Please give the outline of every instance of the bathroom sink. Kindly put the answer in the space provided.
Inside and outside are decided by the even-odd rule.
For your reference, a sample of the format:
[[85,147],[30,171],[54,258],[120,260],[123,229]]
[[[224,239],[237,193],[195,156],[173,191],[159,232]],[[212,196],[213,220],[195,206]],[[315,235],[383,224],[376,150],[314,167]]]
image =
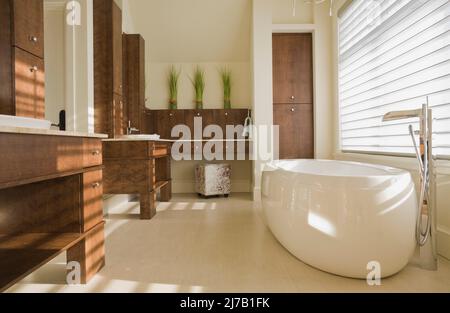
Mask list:
[[139,140],[160,140],[160,135],[152,134],[154,135],[146,134],[136,134],[134,135],[124,135],[120,138],[124,139]]
[[5,115],[0,115],[0,127],[14,127],[23,128],[42,129],[49,130],[51,127],[51,122],[46,120],[37,119],[31,118],[21,117]]

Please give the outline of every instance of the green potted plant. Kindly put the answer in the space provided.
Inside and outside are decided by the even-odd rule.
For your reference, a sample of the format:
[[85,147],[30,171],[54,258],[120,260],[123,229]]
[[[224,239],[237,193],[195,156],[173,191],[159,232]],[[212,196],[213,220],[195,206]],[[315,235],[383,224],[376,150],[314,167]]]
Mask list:
[[175,66],[172,65],[169,72],[169,77],[168,81],[169,87],[169,108],[173,110],[178,108],[177,107],[178,87],[179,78],[180,76],[181,70],[176,70]]
[[222,81],[224,97],[224,109],[231,109],[231,87],[232,83],[231,78],[231,72],[230,70],[226,68],[222,68],[220,72],[221,77]]
[[203,109],[203,98],[205,87],[205,74],[203,70],[199,67],[197,66],[194,73],[194,78],[192,79],[191,77],[191,81],[194,87],[195,91],[195,99],[196,109]]

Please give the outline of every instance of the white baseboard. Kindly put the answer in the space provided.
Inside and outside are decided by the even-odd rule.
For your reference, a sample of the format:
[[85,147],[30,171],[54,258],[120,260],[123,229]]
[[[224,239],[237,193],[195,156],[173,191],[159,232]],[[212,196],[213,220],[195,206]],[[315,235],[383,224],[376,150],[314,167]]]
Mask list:
[[450,260],[450,231],[440,228],[438,228],[437,233],[437,239],[438,251],[440,255]]
[[[195,181],[191,180],[173,180],[172,183],[172,189],[173,193],[195,193]],[[250,180],[231,180],[232,190],[232,192],[243,193],[247,193],[251,192],[251,185],[252,185]]]

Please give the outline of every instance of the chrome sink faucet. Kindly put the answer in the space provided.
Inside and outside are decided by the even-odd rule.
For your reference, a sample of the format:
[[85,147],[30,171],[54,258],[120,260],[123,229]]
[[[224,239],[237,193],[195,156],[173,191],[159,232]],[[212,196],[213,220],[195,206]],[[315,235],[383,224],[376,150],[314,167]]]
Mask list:
[[[427,97],[427,104],[423,104],[422,109],[390,112],[384,115],[383,122],[387,122],[402,119],[419,118],[420,122],[420,130],[414,131],[413,126],[409,125],[409,132],[412,139],[420,170],[421,175],[419,204],[416,228],[416,239],[420,249],[420,258],[421,267],[430,270],[437,270],[437,253],[436,230],[436,184],[435,161],[433,153],[432,133],[433,131],[432,127],[433,115],[428,103]],[[418,146],[415,135],[419,135],[420,141]],[[423,227],[424,219],[426,219],[426,228]]]
[[137,129],[131,126],[131,122],[129,119],[127,129],[127,135],[130,135],[134,133],[132,132],[139,132],[139,129]]

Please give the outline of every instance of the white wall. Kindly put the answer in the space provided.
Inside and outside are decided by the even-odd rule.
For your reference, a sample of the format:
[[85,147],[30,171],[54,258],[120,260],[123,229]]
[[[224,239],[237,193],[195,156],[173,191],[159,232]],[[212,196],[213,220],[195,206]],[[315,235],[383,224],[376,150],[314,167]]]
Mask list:
[[[253,107],[256,125],[273,125],[273,104],[272,95],[273,91],[272,72],[272,32],[313,32],[314,48],[314,111],[316,128],[315,133],[315,158],[328,159],[332,157],[333,147],[333,98],[332,69],[331,20],[327,3],[317,5],[307,4],[301,1],[297,1],[296,17],[292,17],[292,1],[264,0],[253,0]],[[254,168],[254,185],[255,199],[259,199],[261,178],[261,171],[265,162],[256,161]],[[266,145],[266,141],[258,144]],[[268,151],[272,149],[264,149]]]
[[65,24],[66,52],[66,91],[67,125],[68,130],[94,133],[94,90],[93,67],[94,62],[93,49],[93,10],[92,1],[88,0],[79,0],[81,7],[81,25],[72,26]]
[[[333,106],[334,124],[333,122],[334,144],[333,149],[335,159],[381,164],[404,169],[410,171],[415,180],[416,185],[418,186],[420,178],[417,165],[415,158],[411,158],[393,157],[358,154],[341,153],[340,149],[339,138],[338,98],[337,94],[338,88],[338,82],[337,78],[338,73],[337,18],[337,11],[345,2],[345,0],[340,0],[336,3],[335,12],[331,29],[331,38],[333,53],[333,63],[332,70],[334,96]],[[446,161],[442,160],[437,163],[437,210],[438,236],[438,252],[445,257],[450,259],[450,168],[450,161]]]
[[231,69],[234,82],[232,92],[232,106],[236,108],[250,108],[250,27],[251,5],[250,0],[193,0],[186,1],[180,0],[127,0],[123,3],[124,11],[124,25],[131,25],[132,31],[141,34],[146,41],[147,107],[154,109],[168,108],[168,99],[167,76],[170,65],[174,64],[182,70],[179,89],[178,108],[195,108],[193,87],[189,78],[193,76],[193,69],[197,64],[206,71],[206,84],[204,108],[223,108],[223,95],[219,72],[220,67],[226,66]]
[[45,111],[45,118],[55,124],[58,124],[60,111],[65,109],[65,103],[66,99],[65,90],[65,33],[65,8],[64,3],[57,3],[45,1],[44,20],[45,46],[45,80],[46,88]]

